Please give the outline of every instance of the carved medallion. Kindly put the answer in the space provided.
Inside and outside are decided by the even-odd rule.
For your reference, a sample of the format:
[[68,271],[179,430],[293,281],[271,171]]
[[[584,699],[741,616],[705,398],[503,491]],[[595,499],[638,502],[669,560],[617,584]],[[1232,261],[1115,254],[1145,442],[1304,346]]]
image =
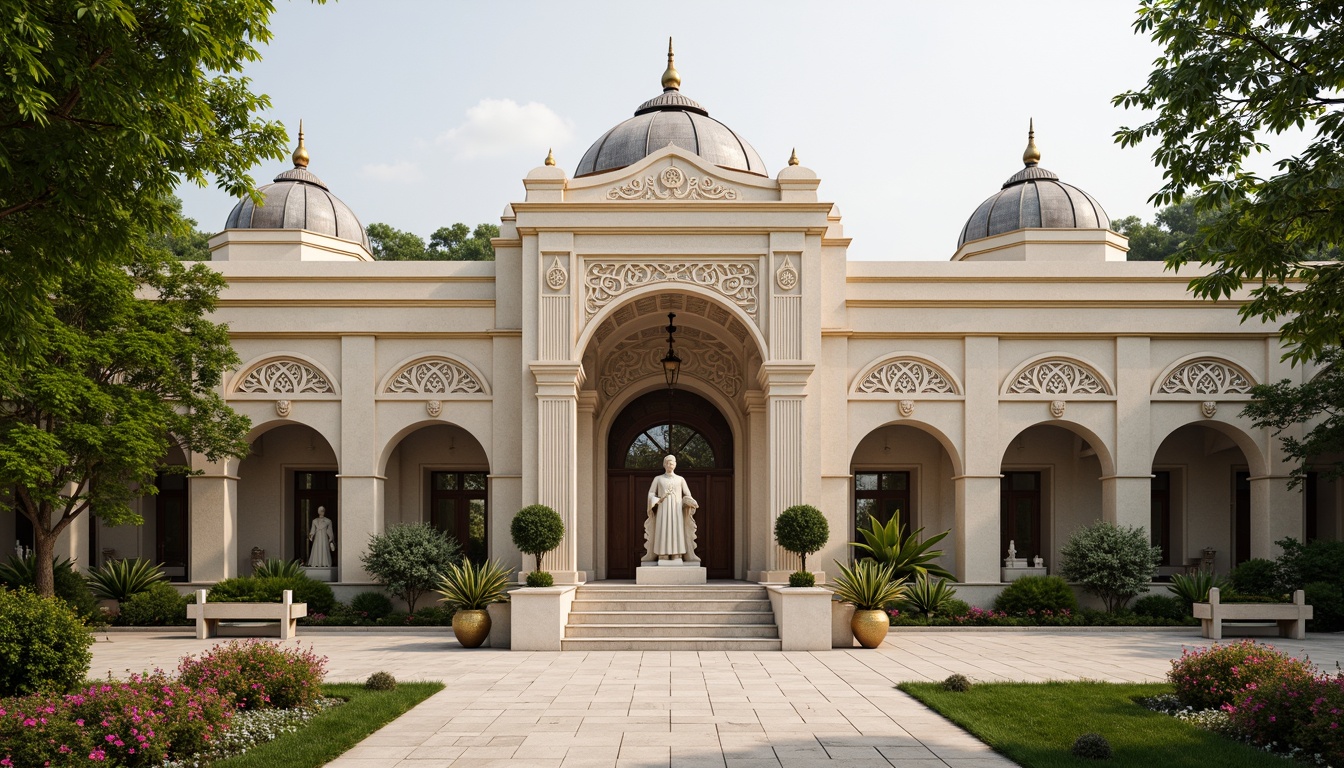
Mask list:
[[740,196],[736,189],[723,185],[710,176],[689,177],[678,167],[668,167],[657,175],[634,179],[622,185],[610,188],[605,195],[610,200],[735,200]]
[[1066,406],[1066,402],[1062,400],[1053,400],[1048,407],[1053,418],[1062,418],[1065,412]]
[[903,417],[911,417],[914,411],[915,405],[914,400],[907,399],[903,399],[898,402],[898,412]]
[[796,269],[792,265],[790,257],[786,255],[783,263],[777,271],[775,276],[778,287],[784,291],[790,291],[797,286],[799,279],[799,275]]
[[278,416],[282,418],[287,418],[291,415],[292,407],[291,400],[283,399],[275,402],[275,409]]
[[584,281],[586,314],[590,319],[605,306],[629,291],[644,285],[661,282],[681,282],[694,284],[718,293],[754,316],[757,309],[757,266],[755,262],[735,261],[708,261],[702,262],[651,263],[623,262],[589,262],[586,267]]
[[1213,418],[1217,412],[1217,402],[1213,401],[1205,401],[1201,403],[1201,413],[1206,418]]
[[558,256],[557,256],[548,270],[546,274],[546,281],[548,286],[554,291],[559,291],[563,289],[567,282],[567,273]]
[[442,412],[442,403],[438,400],[428,400],[425,405],[427,413],[431,418],[438,418]]

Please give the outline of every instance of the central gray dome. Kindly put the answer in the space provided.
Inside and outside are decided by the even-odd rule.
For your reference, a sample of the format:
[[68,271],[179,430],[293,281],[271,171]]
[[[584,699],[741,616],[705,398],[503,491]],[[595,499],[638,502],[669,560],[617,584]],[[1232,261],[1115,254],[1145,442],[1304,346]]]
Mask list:
[[662,94],[641,104],[632,117],[609,130],[587,150],[574,173],[578,177],[618,169],[632,164],[669,145],[674,145],[692,152],[717,166],[764,176],[768,174],[760,157],[751,145],[722,123],[712,118],[701,105],[680,93],[680,78],[673,65],[673,56],[669,45],[668,67],[663,76],[664,90]]
[[1090,195],[1077,187],[1060,181],[1056,174],[1039,166],[1040,153],[1034,142],[1034,131],[1029,131],[1029,145],[1023,157],[1025,167],[1006,181],[1000,191],[983,201],[965,224],[958,241],[958,249],[966,242],[1026,228],[1052,228],[1109,229],[1110,221],[1100,203]]

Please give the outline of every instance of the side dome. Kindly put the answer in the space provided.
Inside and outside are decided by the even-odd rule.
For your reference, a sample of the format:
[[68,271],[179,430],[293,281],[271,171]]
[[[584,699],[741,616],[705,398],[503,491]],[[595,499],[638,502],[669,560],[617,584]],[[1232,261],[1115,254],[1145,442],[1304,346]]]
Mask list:
[[1100,203],[1090,195],[1077,187],[1060,181],[1056,174],[1039,166],[1040,153],[1034,141],[1034,124],[1029,130],[1029,144],[1023,156],[1025,167],[1007,180],[999,191],[981,203],[965,224],[958,240],[958,249],[966,242],[1026,228],[1053,228],[1110,229],[1110,220]]
[[626,167],[669,145],[674,145],[692,152],[720,167],[766,176],[765,166],[756,150],[745,140],[724,124],[710,117],[708,111],[696,102],[680,93],[681,79],[674,66],[671,40],[669,40],[668,65],[662,77],[663,93],[641,104],[632,117],[606,132],[583,155],[575,172],[575,178]]
[[309,158],[304,142],[304,134],[301,123],[298,147],[293,154],[294,168],[276,175],[273,183],[260,187],[257,192],[263,197],[261,205],[254,204],[250,197],[245,197],[234,206],[226,221],[225,229],[302,229],[362,244],[367,251],[371,249],[365,228],[351,209],[331,192],[322,180],[307,169]]

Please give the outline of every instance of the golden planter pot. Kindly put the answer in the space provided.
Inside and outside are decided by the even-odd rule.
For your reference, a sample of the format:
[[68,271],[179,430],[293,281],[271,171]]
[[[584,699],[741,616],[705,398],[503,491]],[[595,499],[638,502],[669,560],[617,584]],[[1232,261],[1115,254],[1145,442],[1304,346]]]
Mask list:
[[488,636],[491,628],[491,621],[488,611],[483,609],[459,610],[453,616],[452,625],[455,637],[464,648],[475,648],[481,646]]
[[851,626],[854,636],[864,648],[878,648],[886,638],[890,622],[888,614],[882,610],[856,610],[851,621]]

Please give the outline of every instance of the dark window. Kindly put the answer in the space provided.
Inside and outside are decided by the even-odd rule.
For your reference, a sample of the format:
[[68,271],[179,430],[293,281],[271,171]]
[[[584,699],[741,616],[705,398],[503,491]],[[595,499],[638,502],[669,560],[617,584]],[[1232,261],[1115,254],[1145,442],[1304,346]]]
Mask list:
[[1235,471],[1234,476],[1234,529],[1235,533],[1233,559],[1233,566],[1237,565],[1250,559],[1250,528],[1251,506],[1250,475],[1248,471]]
[[156,481],[158,493],[155,499],[155,522],[156,558],[171,581],[186,581],[188,577],[189,560],[189,507],[188,478],[182,474],[159,473]]
[[1318,486],[1319,474],[1315,471],[1308,471],[1306,476],[1304,489],[1305,541],[1309,542],[1318,538],[1319,522],[1319,505]]
[[1172,523],[1171,508],[1171,473],[1167,471],[1156,471],[1151,482],[1151,507],[1150,528],[1152,545],[1160,547],[1162,552],[1161,565],[1174,565],[1174,559],[1171,544]]
[[[336,471],[296,471],[294,475],[294,544],[293,557],[304,562],[308,562],[309,546],[307,538],[312,519],[316,517],[318,507],[324,507],[326,516],[332,521],[332,533],[339,549],[341,543],[338,514],[338,480]],[[337,563],[333,553],[333,566]]]
[[625,469],[661,470],[664,457],[668,455],[676,456],[679,469],[707,469],[716,467],[714,451],[705,437],[692,427],[679,423],[664,423],[649,428],[635,437],[627,450],[624,463]]
[[1041,472],[1005,472],[1001,480],[1001,553],[1006,553],[1011,541],[1019,558],[1031,560],[1035,556],[1045,556],[1041,534]]
[[[912,527],[912,514],[910,496],[910,472],[905,471],[889,472],[856,472],[854,476],[854,497],[855,501],[854,516],[854,541],[864,541],[858,534],[858,530],[871,530],[871,522],[874,518],[882,525],[887,524],[895,514],[900,513],[902,522],[908,534]],[[861,555],[862,549],[854,554]]]
[[430,474],[430,524],[456,539],[468,559],[477,564],[483,564],[488,556],[487,537],[488,484],[486,472],[457,472],[437,471]]

